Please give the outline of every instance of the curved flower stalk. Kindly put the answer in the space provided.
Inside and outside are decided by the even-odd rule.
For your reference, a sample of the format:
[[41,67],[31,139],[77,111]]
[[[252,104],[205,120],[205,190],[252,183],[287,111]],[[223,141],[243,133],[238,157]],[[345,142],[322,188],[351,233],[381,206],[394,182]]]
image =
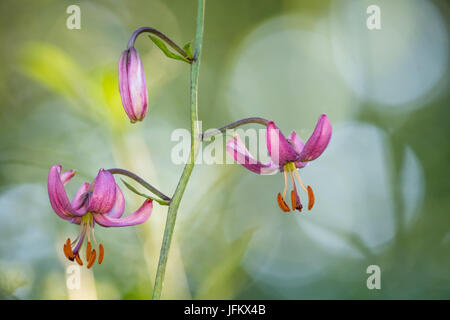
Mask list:
[[96,249],[92,249],[92,242],[98,249],[98,263],[101,264],[104,256],[104,248],[102,244],[97,244],[94,232],[94,225],[98,224],[104,227],[121,227],[137,225],[143,223],[150,217],[153,206],[153,200],[147,199],[137,211],[125,217],[122,217],[125,207],[125,202],[123,194],[119,187],[115,182],[113,175],[107,170],[100,169],[96,177],[92,183],[85,182],[80,187],[70,203],[64,187],[75,175],[75,170],[62,172],[62,165],[55,165],[50,168],[48,179],[48,192],[51,206],[55,212],[59,217],[72,223],[80,226],[80,230],[76,239],[72,242],[69,237],[63,247],[64,254],[71,261],[77,260],[78,264],[83,265],[80,255],[80,250],[87,236],[86,254],[87,268],[91,268],[95,262],[97,257]]
[[292,210],[297,210],[301,212],[303,207],[297,189],[296,181],[300,184],[301,188],[308,194],[308,210],[312,209],[315,199],[312,187],[304,185],[297,170],[305,167],[307,163],[318,158],[325,150],[331,138],[332,132],[332,128],[328,117],[323,113],[319,118],[317,124],[313,133],[305,145],[294,130],[288,138],[283,135],[273,121],[268,121],[266,132],[266,140],[267,148],[270,158],[269,163],[262,163],[256,160],[249,152],[240,138],[237,136],[227,142],[227,152],[239,163],[249,170],[253,172],[261,175],[274,173],[278,171],[283,172],[284,176],[284,189],[282,194],[278,192],[277,199],[278,204],[285,213],[291,211],[285,200],[288,186],[288,175],[290,177],[293,189],[291,191],[291,204]]
[[[120,56],[118,69],[119,71],[119,90],[123,106],[126,113],[132,123],[143,120],[147,114],[148,106],[148,90],[143,65],[138,52],[134,47],[135,41],[140,34],[145,32],[150,33],[156,36],[161,40],[151,37],[152,41],[169,57],[187,62],[192,64],[193,59],[189,53],[182,49],[166,36],[154,28],[143,27],[134,31],[130,37],[127,48]],[[164,42],[170,46],[182,56],[176,55],[169,51],[165,45]],[[189,43],[185,48],[190,48]]]

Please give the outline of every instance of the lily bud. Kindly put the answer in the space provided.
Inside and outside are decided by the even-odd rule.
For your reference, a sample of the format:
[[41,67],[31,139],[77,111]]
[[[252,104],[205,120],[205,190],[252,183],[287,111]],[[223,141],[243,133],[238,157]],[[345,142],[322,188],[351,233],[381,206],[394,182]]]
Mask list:
[[148,94],[145,77],[143,66],[139,54],[135,48],[131,47],[123,52],[119,61],[119,89],[123,106],[131,122],[142,121],[146,116],[148,105]]

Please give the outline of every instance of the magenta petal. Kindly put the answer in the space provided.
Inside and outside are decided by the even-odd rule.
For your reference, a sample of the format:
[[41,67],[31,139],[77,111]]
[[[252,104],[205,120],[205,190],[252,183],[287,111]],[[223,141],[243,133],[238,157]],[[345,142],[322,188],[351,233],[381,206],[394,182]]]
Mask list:
[[116,197],[116,184],[113,176],[108,170],[100,169],[98,174],[94,182],[94,190],[90,196],[87,211],[94,213],[106,213],[112,210],[115,203]]
[[50,168],[48,179],[48,191],[50,203],[53,209],[58,216],[66,220],[70,220],[78,215],[74,211],[69,201],[60,175],[62,167],[59,165],[55,165]]
[[271,162],[267,164],[264,164],[256,160],[249,152],[242,141],[238,135],[231,140],[228,141],[226,147],[229,154],[233,157],[235,161],[239,163],[249,170],[258,174],[270,174],[280,169],[278,166]]
[[328,118],[324,113],[319,118],[318,122],[313,133],[306,143],[304,147],[297,160],[304,162],[313,160],[319,157],[327,147],[332,135],[332,127],[330,122]]
[[99,213],[93,215],[96,222],[100,225],[107,227],[118,227],[131,226],[143,223],[150,217],[152,211],[153,205],[153,201],[148,198],[143,204],[137,211],[130,215],[126,217],[122,218],[112,218],[104,214],[97,214]]
[[122,215],[124,211],[125,207],[125,200],[122,192],[118,185],[116,183],[116,198],[114,206],[111,210],[111,211],[107,213],[107,216],[111,218],[120,218]]
[[124,51],[121,56],[119,62],[119,90],[123,106],[129,118],[132,123],[143,120],[147,112],[148,104],[148,93],[144,71],[141,59],[140,59],[139,54],[135,48],[131,48]]
[[86,182],[86,183],[82,184],[81,186],[75,195],[71,203],[73,210],[80,214],[83,214],[87,212],[88,196],[88,192],[90,185],[90,184]]
[[266,134],[267,144],[267,148],[270,156],[273,162],[282,166],[288,162],[293,162],[298,158],[298,154],[293,147],[284,136],[272,120],[268,122]]
[[[288,140],[293,146],[296,152],[300,154],[304,147],[304,143],[303,142],[299,137],[295,131],[293,131],[289,137]],[[307,164],[307,162],[296,161],[295,164],[297,168],[302,168],[306,166]]]
[[292,145],[297,153],[301,153],[304,147],[304,143],[303,142],[299,137],[295,131],[294,130],[288,138],[288,140]]
[[75,176],[76,172],[75,170],[70,170],[65,172],[61,174],[60,173],[60,178],[64,186]]

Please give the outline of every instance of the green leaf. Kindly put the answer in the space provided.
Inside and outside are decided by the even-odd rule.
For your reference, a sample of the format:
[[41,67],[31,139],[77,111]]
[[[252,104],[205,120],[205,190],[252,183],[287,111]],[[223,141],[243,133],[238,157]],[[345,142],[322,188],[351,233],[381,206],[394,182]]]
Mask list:
[[185,62],[190,63],[190,61],[183,57],[179,55],[174,53],[169,50],[164,42],[158,38],[151,36],[149,36],[150,38],[163,53],[168,57],[176,60],[180,60]]
[[145,198],[153,200],[157,202],[162,205],[168,205],[169,203],[168,201],[159,199],[145,194],[141,193],[138,191],[132,186],[124,180],[121,177],[121,180],[129,190],[136,194]]
[[191,46],[191,42],[187,42],[189,43],[185,44],[183,48],[190,59],[193,59],[193,54]]

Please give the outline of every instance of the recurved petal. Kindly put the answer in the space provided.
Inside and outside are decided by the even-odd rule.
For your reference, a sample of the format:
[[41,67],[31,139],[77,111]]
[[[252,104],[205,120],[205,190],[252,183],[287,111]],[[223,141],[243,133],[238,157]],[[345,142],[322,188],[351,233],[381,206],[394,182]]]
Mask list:
[[73,178],[76,173],[76,170],[70,170],[62,173],[60,175],[61,180],[64,186]]
[[120,218],[122,215],[124,211],[125,207],[125,200],[122,192],[118,185],[116,183],[116,198],[115,203],[113,207],[110,212],[107,213],[107,216],[111,218]]
[[228,141],[226,147],[229,154],[233,157],[235,161],[239,163],[249,170],[258,174],[270,174],[278,170],[279,170],[279,166],[271,162],[267,164],[264,164],[256,160],[249,152],[242,141],[239,136],[235,136],[234,138]]
[[268,152],[273,162],[282,166],[288,162],[294,161],[298,158],[298,154],[295,150],[293,146],[288,141],[278,128],[273,121],[269,121],[266,132],[267,146]]
[[98,174],[94,182],[94,190],[90,196],[87,211],[95,213],[107,213],[112,210],[115,203],[116,197],[116,184],[113,176],[108,170],[100,169]]
[[126,217],[120,218],[112,218],[105,214],[100,214],[98,213],[93,215],[96,222],[100,225],[107,227],[118,227],[131,226],[143,223],[150,217],[152,211],[153,205],[153,201],[148,198],[143,204],[137,211],[130,215]]
[[73,199],[71,203],[72,209],[80,214],[83,214],[87,212],[88,198],[88,192],[90,185],[90,184],[86,182],[81,185],[81,186],[78,190]]
[[73,210],[69,201],[60,176],[62,166],[58,165],[53,165],[50,169],[48,177],[48,191],[50,203],[53,209],[58,216],[66,220],[70,220],[74,217]]
[[304,143],[300,138],[295,131],[293,131],[288,138],[288,140],[292,145],[297,153],[299,153],[303,150],[304,146]]
[[319,118],[317,124],[313,133],[306,143],[304,147],[297,160],[303,162],[311,161],[319,157],[324,151],[328,145],[331,138],[332,132],[332,127],[330,122],[328,118],[324,113]]

